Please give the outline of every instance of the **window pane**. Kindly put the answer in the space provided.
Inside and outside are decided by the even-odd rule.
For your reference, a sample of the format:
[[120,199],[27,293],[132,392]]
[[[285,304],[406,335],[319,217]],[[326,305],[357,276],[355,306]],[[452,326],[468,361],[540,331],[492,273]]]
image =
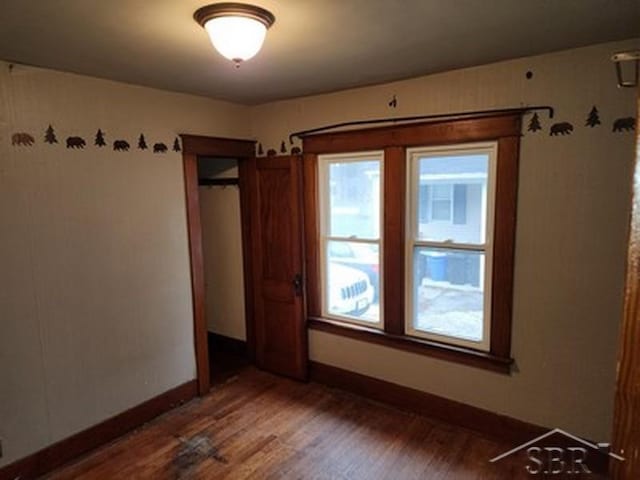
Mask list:
[[451,195],[451,184],[435,184],[433,187],[433,200],[449,200]]
[[374,160],[352,162],[333,162],[329,164],[328,173],[330,199],[329,204],[329,236],[377,239],[380,235],[380,161]]
[[350,316],[362,321],[367,321],[377,323],[380,317],[379,312],[379,246],[375,244],[333,241],[329,241],[327,247],[327,303],[328,313],[341,316]]
[[432,221],[451,221],[451,202],[447,200],[434,200],[432,203]]
[[485,298],[483,285],[484,265],[485,257],[483,253],[456,250],[416,247],[414,251],[413,312],[413,325],[416,330],[473,341],[481,341],[483,337],[483,323]]
[[425,156],[418,159],[419,182],[416,217],[417,225],[417,236],[418,240],[439,241],[452,241],[457,243],[480,244],[485,242],[487,206],[487,186],[489,159],[489,154],[471,154],[454,156]]

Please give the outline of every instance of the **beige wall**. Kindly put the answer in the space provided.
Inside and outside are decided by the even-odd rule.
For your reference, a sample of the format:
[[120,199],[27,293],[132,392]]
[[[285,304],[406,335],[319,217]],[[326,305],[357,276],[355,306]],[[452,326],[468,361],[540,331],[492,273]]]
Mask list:
[[[206,314],[209,331],[240,340],[246,340],[246,332],[241,225],[239,188],[234,186],[218,186],[206,187],[199,188],[199,194],[202,230],[206,294]],[[213,177],[238,177],[237,167],[222,171]]]
[[[521,151],[513,327],[513,355],[517,363],[513,375],[507,376],[314,331],[310,332],[310,356],[314,360],[432,393],[545,426],[562,428],[604,442],[610,435],[618,328],[621,314],[624,261],[634,135],[610,132],[614,118],[634,116],[634,90],[616,88],[614,69],[609,59],[613,51],[640,46],[640,40],[592,47],[488,65],[377,86],[262,105],[251,110],[254,136],[262,143],[264,149],[277,148],[290,132],[353,120],[549,103],[557,109],[554,122],[569,121],[575,126],[572,136],[549,137],[550,120],[541,114],[544,130],[533,134],[525,131]],[[598,106],[603,124],[594,130],[583,126],[592,105]],[[397,95],[398,109],[387,107],[392,96]],[[524,77],[528,70],[534,72],[531,81]]]
[[[149,144],[164,141],[170,148],[177,133],[209,134],[217,136],[248,137],[246,108],[216,101],[17,65],[12,71],[0,61],[0,366],[0,434],[4,450],[1,466],[125,410],[195,377],[190,281],[181,154],[170,151],[162,155],[136,149],[138,134],[144,133]],[[10,136],[16,132],[30,132],[37,142],[31,147],[11,147]],[[84,150],[65,149],[66,136],[82,135],[88,143]],[[117,138],[127,139],[133,147],[130,152],[114,152],[110,143]],[[50,123],[55,127],[59,144],[43,144],[44,131]],[[99,149],[92,144],[98,127],[105,131],[109,146]]]

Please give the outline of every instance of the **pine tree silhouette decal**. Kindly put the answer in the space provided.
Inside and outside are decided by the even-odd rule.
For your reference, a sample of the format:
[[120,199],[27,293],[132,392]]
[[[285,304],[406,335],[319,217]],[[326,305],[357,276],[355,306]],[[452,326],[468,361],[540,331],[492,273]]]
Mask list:
[[173,144],[173,151],[178,152],[182,151],[181,150],[180,143],[179,144],[179,139],[176,137]]
[[53,127],[49,125],[46,131],[45,136],[45,142],[51,144],[58,143]]
[[601,124],[600,118],[599,117],[599,113],[595,105],[593,107],[590,112],[586,121],[585,126],[588,126],[592,128],[596,126]]
[[106,143],[104,137],[104,133],[99,128],[96,134],[94,144],[97,146],[102,147],[106,146]]
[[138,142],[138,148],[142,150],[146,150],[148,147],[145,138],[143,134],[140,134]]
[[539,119],[538,114],[536,113],[535,112],[529,123],[528,127],[528,131],[535,132],[542,129]]

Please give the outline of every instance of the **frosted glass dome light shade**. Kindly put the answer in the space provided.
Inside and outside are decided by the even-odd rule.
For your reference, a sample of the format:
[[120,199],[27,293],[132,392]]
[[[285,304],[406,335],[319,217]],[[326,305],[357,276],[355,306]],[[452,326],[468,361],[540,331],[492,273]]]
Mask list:
[[194,17],[197,22],[205,28],[215,48],[224,56],[238,65],[256,55],[260,50],[264,42],[267,30],[275,22],[275,17],[267,10],[251,5],[236,3],[221,3],[205,6],[195,12]]
[[259,21],[248,17],[231,16],[229,17],[220,17],[212,19],[205,23],[205,27],[210,37],[213,46],[225,57],[235,62],[245,61],[256,55],[262,47],[266,34],[267,29],[265,25]]

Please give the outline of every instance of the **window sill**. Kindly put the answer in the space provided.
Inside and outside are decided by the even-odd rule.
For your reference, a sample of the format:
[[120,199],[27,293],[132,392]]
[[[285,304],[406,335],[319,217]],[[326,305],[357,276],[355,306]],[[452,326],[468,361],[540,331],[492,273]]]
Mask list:
[[512,358],[499,357],[486,352],[482,352],[467,348],[439,343],[432,341],[399,335],[391,334],[365,326],[349,325],[332,320],[314,317],[308,319],[307,324],[310,329],[322,331],[388,347],[437,358],[504,374],[510,374],[513,362]]

